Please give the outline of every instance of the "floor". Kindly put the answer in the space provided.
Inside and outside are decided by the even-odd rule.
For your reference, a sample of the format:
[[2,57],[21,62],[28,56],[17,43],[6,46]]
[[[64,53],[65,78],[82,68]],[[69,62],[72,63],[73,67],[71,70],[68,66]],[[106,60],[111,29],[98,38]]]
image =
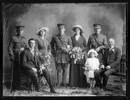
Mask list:
[[8,91],[10,90],[4,87],[3,90],[3,96],[126,96],[126,82],[124,81],[125,82],[120,82],[118,77],[114,76],[111,76],[110,78],[107,86],[108,90],[105,91],[100,89],[94,88],[95,89],[83,88],[67,87],[68,88],[63,87],[55,88],[55,89],[57,93],[56,94],[52,93],[49,92],[49,88],[48,87],[44,87],[40,92],[30,91],[32,92],[23,90],[13,92],[11,93]]

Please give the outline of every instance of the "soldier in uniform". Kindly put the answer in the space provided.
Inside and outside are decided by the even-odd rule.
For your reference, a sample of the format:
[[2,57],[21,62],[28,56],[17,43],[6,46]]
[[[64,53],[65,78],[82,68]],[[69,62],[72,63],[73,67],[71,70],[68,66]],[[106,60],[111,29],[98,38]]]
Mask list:
[[[94,33],[91,35],[89,37],[87,46],[88,50],[93,49],[95,49],[98,53],[98,57],[101,64],[103,63],[103,58],[104,60],[103,56],[104,58],[104,48],[108,47],[107,46],[107,40],[105,35],[101,34],[101,29],[102,31],[101,26],[100,24],[95,24],[93,25],[94,29],[95,33]],[[100,72],[98,71],[99,72],[95,72],[96,86],[101,86],[101,84],[99,80],[100,80],[99,77],[100,79],[99,75],[100,77]]]
[[57,25],[58,27],[59,33],[55,36],[52,38],[51,45],[52,53],[54,57],[56,65],[57,72],[57,76],[58,84],[56,85],[60,86],[63,85],[61,86],[66,86],[67,84],[67,75],[69,75],[68,71],[67,73],[68,65],[69,61],[70,61],[68,52],[68,48],[71,47],[71,39],[67,36],[65,34],[65,25],[63,24],[59,24]]
[[103,47],[104,46],[106,46],[107,42],[106,36],[102,34],[101,35],[101,31],[102,29],[100,24],[95,24],[93,25],[94,29],[95,33],[94,33],[91,35],[89,37],[87,47],[88,45],[88,50],[93,49],[94,49],[99,52]]
[[27,47],[26,40],[24,36],[22,36],[23,32],[23,30],[24,26],[22,26],[18,25],[20,26],[16,26],[16,35],[13,36],[9,43],[8,49],[9,55],[11,61],[13,66],[12,71],[13,71],[12,74],[12,79],[13,77],[12,81],[12,85],[11,90],[14,90],[19,89],[20,85],[20,56],[22,51]]

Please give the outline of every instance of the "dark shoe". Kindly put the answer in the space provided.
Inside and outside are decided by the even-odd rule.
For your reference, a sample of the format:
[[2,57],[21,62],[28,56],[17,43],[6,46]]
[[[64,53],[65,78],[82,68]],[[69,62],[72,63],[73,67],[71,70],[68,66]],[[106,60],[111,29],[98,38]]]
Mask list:
[[40,89],[35,89],[36,92],[40,92]]
[[41,91],[36,89],[32,91],[39,92]]
[[62,83],[59,85],[62,87],[64,87],[64,84]]
[[95,84],[96,89],[97,87],[101,87],[99,86],[101,85]]
[[62,86],[67,88],[69,86],[66,84],[62,84],[64,85]]
[[11,93],[16,91],[16,89],[11,89]]
[[104,86],[103,89],[105,92],[107,90],[106,86]]
[[102,87],[100,90],[100,92],[103,92],[104,91]]
[[99,90],[101,89],[98,87],[93,88],[98,91]]
[[40,90],[39,86],[35,86],[37,87],[32,88],[32,92],[34,90],[38,92],[40,92]]
[[103,90],[103,86],[102,85],[99,86],[101,90],[102,88]]
[[53,89],[51,89],[50,91],[51,93],[55,93],[57,92]]

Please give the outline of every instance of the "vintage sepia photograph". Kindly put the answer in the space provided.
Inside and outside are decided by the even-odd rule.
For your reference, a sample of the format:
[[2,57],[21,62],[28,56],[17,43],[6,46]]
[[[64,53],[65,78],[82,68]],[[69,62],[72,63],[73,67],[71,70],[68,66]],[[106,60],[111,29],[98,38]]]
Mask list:
[[126,96],[127,86],[128,81],[127,56],[126,38],[127,36],[127,22],[126,20],[128,3],[21,3],[2,3],[2,17],[3,39],[3,81],[2,79],[3,87],[3,96],[15,97],[20,96],[32,96],[42,97],[51,96],[68,96],[66,97],[73,96]]

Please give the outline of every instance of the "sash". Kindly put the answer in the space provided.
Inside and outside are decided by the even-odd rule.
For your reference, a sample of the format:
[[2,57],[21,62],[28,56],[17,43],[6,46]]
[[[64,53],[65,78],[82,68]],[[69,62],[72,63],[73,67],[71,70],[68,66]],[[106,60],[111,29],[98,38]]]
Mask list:
[[97,40],[96,36],[94,36],[94,41],[96,42],[97,46],[98,47],[103,45],[103,43]]

